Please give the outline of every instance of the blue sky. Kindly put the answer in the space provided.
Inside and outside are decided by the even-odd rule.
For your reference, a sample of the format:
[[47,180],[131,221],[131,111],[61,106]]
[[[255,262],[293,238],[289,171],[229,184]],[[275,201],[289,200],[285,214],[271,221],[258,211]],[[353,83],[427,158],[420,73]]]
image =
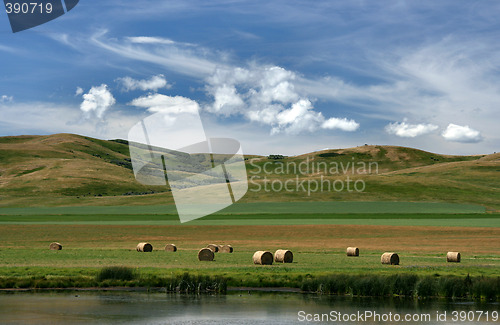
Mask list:
[[0,135],[74,133],[106,139],[124,138],[135,123],[157,111],[198,107],[208,135],[237,138],[246,153],[271,154],[298,154],[326,148],[342,148],[368,144],[401,145],[447,154],[484,154],[500,150],[500,136],[497,127],[500,115],[500,23],[498,19],[500,4],[496,1],[441,1],[437,2],[383,1],[120,1],[111,0],[102,2],[81,0],[78,6],[60,18],[26,31],[12,34],[5,11],[0,14]]

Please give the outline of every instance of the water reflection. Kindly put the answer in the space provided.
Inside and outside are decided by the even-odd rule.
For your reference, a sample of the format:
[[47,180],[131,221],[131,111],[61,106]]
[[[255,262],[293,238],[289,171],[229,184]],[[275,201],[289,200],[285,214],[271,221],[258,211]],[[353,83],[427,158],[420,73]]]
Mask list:
[[[314,320],[317,315],[327,315],[329,319],[323,318],[326,323],[358,323],[362,321],[334,322],[330,317],[333,312],[347,315],[362,314],[369,311],[382,315],[429,314],[431,319],[412,323],[441,324],[456,324],[452,319],[452,312],[463,311],[488,311],[490,316],[493,311],[498,313],[499,303],[452,302],[443,300],[416,300],[377,298],[361,298],[326,296],[292,293],[268,293],[243,291],[216,296],[126,292],[28,293],[0,293],[0,323],[14,324],[198,324],[306,324],[308,319]],[[379,322],[373,319],[362,319],[365,324],[394,323],[388,320]],[[447,313],[446,321],[438,321],[436,312]],[[486,322],[484,317],[475,323]]]

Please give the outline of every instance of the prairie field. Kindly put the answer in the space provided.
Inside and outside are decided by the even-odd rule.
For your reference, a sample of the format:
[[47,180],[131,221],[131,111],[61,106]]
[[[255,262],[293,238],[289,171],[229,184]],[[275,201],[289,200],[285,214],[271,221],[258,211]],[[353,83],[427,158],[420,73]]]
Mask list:
[[[354,148],[325,150],[292,157],[247,155],[245,160],[249,183],[248,192],[235,204],[214,214],[183,224],[179,223],[170,186],[151,186],[138,183],[134,177],[127,140],[106,141],[68,134],[46,136],[0,137],[0,288],[35,288],[113,286],[175,287],[185,279],[203,282],[200,277],[210,277],[219,289],[221,276],[232,287],[290,287],[321,291],[324,283],[344,283],[344,290],[329,292],[352,293],[363,278],[373,276],[368,282],[376,285],[387,281],[394,284],[394,290],[368,288],[360,293],[368,295],[400,292],[397,284],[411,279],[411,294],[418,284],[441,288],[426,295],[460,296],[471,295],[496,299],[500,290],[500,173],[500,154],[465,156],[442,155],[409,148],[390,146],[362,146]],[[252,256],[257,249],[273,252],[278,249],[290,249],[294,255],[293,264],[253,265]],[[216,253],[214,261],[201,263],[197,258],[197,250],[211,243],[233,245],[234,253]],[[133,281],[110,279],[98,282],[98,275],[108,267],[124,267],[124,274],[135,272],[141,275]],[[318,190],[318,184],[349,184],[348,180],[363,182],[363,191]],[[400,258],[400,265],[381,265],[380,257],[383,252],[396,252]],[[463,257],[461,263],[446,263],[447,251],[459,251]],[[135,248],[139,242],[150,242],[155,249],[150,253],[138,253]],[[282,185],[295,181],[308,189],[290,191]],[[359,247],[360,257],[347,257],[345,251],[348,246]],[[449,293],[449,289],[465,279],[466,284],[461,292]],[[48,249],[50,242],[61,242],[63,249],[55,252]],[[165,244],[177,244],[178,251],[174,253],[164,251]]]
[[[89,274],[104,266],[125,266],[159,274],[187,271],[210,275],[229,275],[250,278],[255,274],[302,274],[319,275],[329,273],[384,273],[393,274],[409,272],[424,275],[497,276],[500,265],[500,229],[496,227],[470,227],[396,226],[362,224],[356,225],[253,225],[249,226],[225,225],[137,225],[1,224],[0,229],[0,274],[5,275],[18,273],[26,275],[35,270],[40,272],[71,275],[85,270]],[[275,264],[271,266],[258,266],[252,264],[252,254],[259,249],[273,252],[278,249],[290,249],[294,254],[294,262],[289,264]],[[210,243],[229,244],[235,248],[233,253],[216,253],[213,262],[198,262],[197,257],[198,250]],[[381,254],[388,251],[399,253],[400,266],[381,265],[380,259]],[[462,263],[447,263],[445,256],[448,251],[459,251],[462,255]],[[138,242],[150,242],[155,249],[150,253],[139,253],[134,249]],[[344,250],[349,246],[357,246],[361,252],[359,257],[347,257]],[[47,246],[55,240],[63,245],[62,251],[50,251]],[[178,252],[164,252],[164,246],[169,243],[177,244]]]

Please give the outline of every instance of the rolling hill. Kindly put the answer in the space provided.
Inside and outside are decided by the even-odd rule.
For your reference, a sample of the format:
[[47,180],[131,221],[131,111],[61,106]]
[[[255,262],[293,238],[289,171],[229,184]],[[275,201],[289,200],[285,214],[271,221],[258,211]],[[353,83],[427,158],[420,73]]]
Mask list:
[[[245,158],[250,182],[249,190],[241,202],[340,201],[398,201],[468,203],[481,205],[492,211],[500,211],[500,154],[472,156],[453,156],[437,154],[410,148],[391,146],[363,146],[354,148],[327,150],[291,157],[274,157],[250,156]],[[121,140],[100,140],[72,134],[57,134],[46,136],[17,136],[0,138],[0,207],[53,206],[155,205],[174,203],[169,188],[164,186],[145,186],[136,181],[133,174],[127,141]],[[364,184],[363,191],[349,190],[345,187],[348,184]],[[313,191],[311,187],[322,184],[325,188]],[[341,182],[344,186],[343,190],[339,191]],[[332,187],[326,190],[326,184]]]

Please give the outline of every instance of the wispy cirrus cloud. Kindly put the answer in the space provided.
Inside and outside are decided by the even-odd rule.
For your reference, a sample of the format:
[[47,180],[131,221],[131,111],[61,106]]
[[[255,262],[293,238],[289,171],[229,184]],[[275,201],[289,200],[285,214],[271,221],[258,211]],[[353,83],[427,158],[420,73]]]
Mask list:
[[144,36],[140,36],[136,37],[127,37],[127,38],[131,43],[146,44],[162,44],[171,45],[177,43],[172,40],[167,38],[160,37]]
[[218,65],[217,54],[211,51],[207,51],[202,48],[193,48],[190,46],[179,43],[167,41],[158,42],[156,38],[142,38],[143,42],[137,42],[137,39],[128,37],[120,41],[119,40],[107,38],[108,30],[102,30],[97,33],[93,34],[90,39],[90,44],[119,55],[119,56],[139,61],[157,64],[171,71],[175,71],[184,75],[192,76],[197,78],[210,75]]
[[0,51],[2,51],[14,54],[19,52],[20,51],[15,48],[10,46],[7,46],[0,44]]

